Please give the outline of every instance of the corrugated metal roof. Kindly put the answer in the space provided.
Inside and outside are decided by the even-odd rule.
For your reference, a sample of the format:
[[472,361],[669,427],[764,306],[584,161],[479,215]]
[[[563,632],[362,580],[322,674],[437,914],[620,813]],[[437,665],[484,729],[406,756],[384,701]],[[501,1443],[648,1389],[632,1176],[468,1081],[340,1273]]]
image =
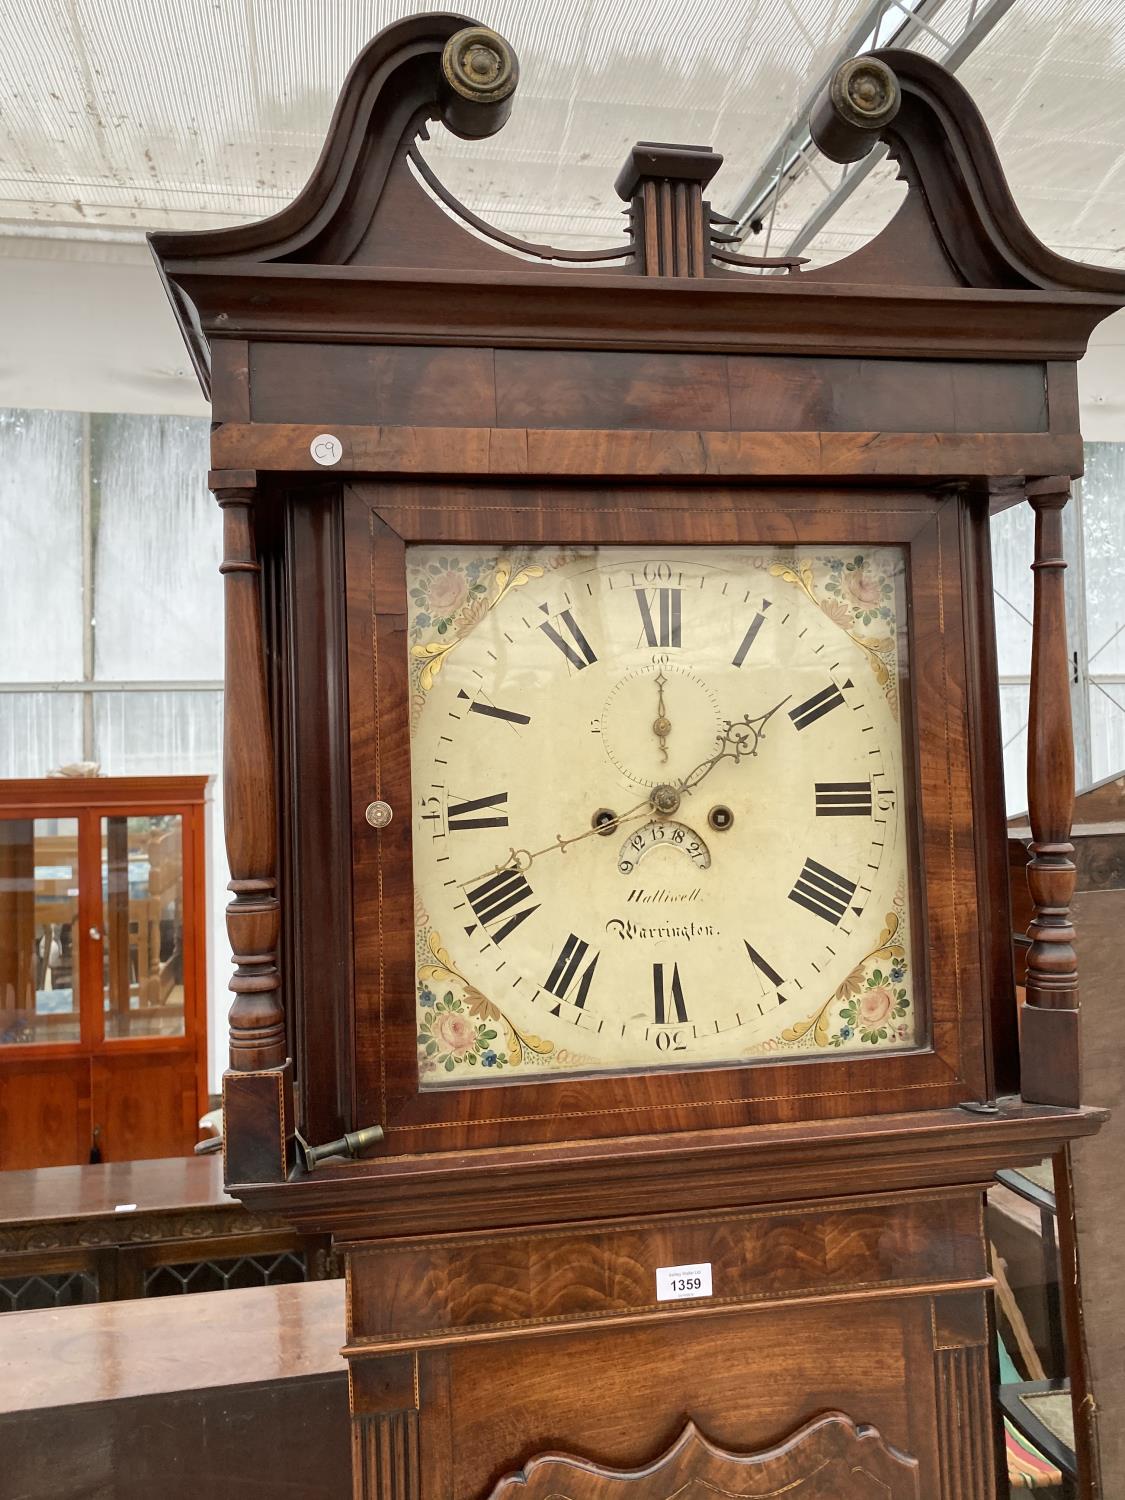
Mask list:
[[[423,8],[409,0],[332,0],[9,0],[0,72],[0,219],[73,226],[79,233],[102,227],[200,227],[264,216],[291,200],[312,169],[343,76],[358,50],[385,24]],[[523,76],[512,121],[496,139],[466,144],[438,130],[427,152],[446,182],[480,214],[512,232],[563,243],[611,243],[620,236],[620,209],[611,182],[629,146],[638,138],[711,143],[727,157],[712,190],[717,208],[730,208],[807,89],[866,5],[854,0],[494,0],[480,16],[507,36],[521,56]],[[1125,174],[1125,4],[1120,0],[1020,0],[961,71],[997,137],[1016,195],[1036,231],[1053,246],[1080,258],[1121,259]],[[878,175],[865,185],[813,248],[818,255],[839,254],[879,227],[900,194]],[[811,174],[779,206],[775,245],[825,190]],[[972,0],[945,0],[934,25],[954,34]],[[914,45],[935,51],[936,40],[923,34]]]

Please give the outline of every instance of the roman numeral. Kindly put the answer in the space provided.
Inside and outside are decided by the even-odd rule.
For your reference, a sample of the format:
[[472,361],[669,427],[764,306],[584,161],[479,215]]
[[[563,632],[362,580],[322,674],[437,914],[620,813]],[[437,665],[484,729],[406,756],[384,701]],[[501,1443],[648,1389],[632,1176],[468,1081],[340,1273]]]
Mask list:
[[496,816],[477,817],[472,815],[495,809],[507,803],[508,795],[505,791],[483,797],[450,804],[447,809],[447,824],[449,832],[485,828],[499,828],[508,826],[508,818],[506,813],[500,813]]
[[[530,724],[530,716],[476,700],[470,701],[469,711],[513,724],[526,725]],[[457,693],[460,699],[469,700],[470,695],[462,689]]]
[[744,939],[744,945],[751,961],[755,968],[769,980],[777,992],[779,1003],[786,1003],[786,997],[780,993],[784,981],[774,968],[758,953],[748,941]]
[[[828,686],[789,712],[789,716],[798,730],[802,730],[820,718],[845,702],[841,688],[831,681]],[[842,685],[843,688],[851,688],[853,684],[849,677]]]
[[[641,615],[645,640],[650,647],[681,647],[681,589],[662,587],[652,591],[641,588],[634,589]],[[655,618],[651,602],[654,597],[657,606]]]
[[568,1000],[578,1008],[584,1007],[599,957],[596,952],[579,975],[579,969],[589,950],[588,944],[573,934],[569,934],[546,981],[545,988],[561,1000]]
[[[520,870],[505,869],[491,876],[466,894],[470,906],[495,943],[499,944],[526,919],[539,909],[538,905],[526,906],[519,910],[512,910],[523,902],[534,898],[532,890]],[[492,931],[492,924],[502,922],[501,926]]]
[[789,894],[789,899],[800,905],[834,925],[838,924],[857,888],[856,884],[812,859],[808,858],[794,887]]
[[747,630],[745,635],[732,660],[732,666],[741,667],[757,636],[765,619],[764,611],[770,607],[770,600],[763,600],[761,611],[756,613]]
[[653,968],[654,1008],[656,1025],[683,1023],[687,1022],[687,1013],[677,963],[672,966],[671,978],[666,990],[665,985],[665,965],[661,963],[654,963]]
[[569,640],[549,621],[542,622],[539,627],[561,652],[571,665],[580,671],[597,660],[596,655],[569,609],[565,609],[557,616],[558,620],[569,636]]
[[870,816],[872,812],[872,790],[870,781],[862,782],[815,783],[815,808],[817,816]]

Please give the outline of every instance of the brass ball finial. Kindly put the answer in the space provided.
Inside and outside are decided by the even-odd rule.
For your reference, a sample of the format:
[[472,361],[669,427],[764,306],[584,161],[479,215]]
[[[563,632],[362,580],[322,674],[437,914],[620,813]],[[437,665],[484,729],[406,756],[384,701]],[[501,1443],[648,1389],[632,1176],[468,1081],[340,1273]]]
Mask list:
[[508,97],[514,90],[518,81],[518,63],[514,53],[502,37],[484,27],[474,26],[459,31],[446,43],[442,56],[442,71],[448,86],[463,98],[480,103],[495,103]]
[[900,105],[900,89],[895,75],[887,65],[874,57],[859,57],[848,60],[839,67],[831,82],[830,91],[832,102],[841,116],[850,123],[869,129],[877,129],[889,123],[897,113]]

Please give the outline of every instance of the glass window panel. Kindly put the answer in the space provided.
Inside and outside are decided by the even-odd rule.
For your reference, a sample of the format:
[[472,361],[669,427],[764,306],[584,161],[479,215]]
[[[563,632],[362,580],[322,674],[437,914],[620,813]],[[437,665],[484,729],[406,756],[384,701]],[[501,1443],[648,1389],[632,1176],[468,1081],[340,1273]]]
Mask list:
[[78,819],[24,818],[0,818],[0,1045],[72,1043],[80,1041],[78,930]]
[[[1125,443],[1092,443],[1085,446],[1086,473],[1082,481],[1082,510],[1085,539],[1085,592],[1089,669],[1093,675],[1125,673]],[[1121,761],[1110,769],[1120,769]]]
[[77,693],[34,692],[0,693],[0,778],[43,777],[53,770],[82,760],[82,695]]
[[0,531],[5,543],[0,549],[0,682],[80,681],[83,674],[82,621],[82,415],[73,413],[0,408]]
[[993,516],[991,528],[995,611],[999,670],[1005,676],[1024,676],[1030,671],[1033,592],[1033,577],[1030,566],[1034,556],[1034,514],[1029,505],[1019,504]]
[[183,873],[181,816],[174,814],[139,816],[112,816],[101,819],[105,1037],[118,1038],[184,1035]]
[[205,680],[222,678],[221,526],[216,506],[206,487],[209,429],[206,419],[100,414],[91,418],[91,480],[98,507],[95,583],[96,616],[95,669],[97,677],[110,680]]
[[1092,780],[1096,781],[1120,773],[1125,766],[1125,679],[1090,682],[1089,690]]
[[1026,771],[1027,741],[1030,690],[1027,683],[1001,684],[1000,697],[1007,815],[1011,815],[1027,810]]
[[94,712],[96,754],[105,775],[131,775],[215,774],[221,766],[222,718],[222,691],[218,689],[193,691],[121,691],[95,693]]

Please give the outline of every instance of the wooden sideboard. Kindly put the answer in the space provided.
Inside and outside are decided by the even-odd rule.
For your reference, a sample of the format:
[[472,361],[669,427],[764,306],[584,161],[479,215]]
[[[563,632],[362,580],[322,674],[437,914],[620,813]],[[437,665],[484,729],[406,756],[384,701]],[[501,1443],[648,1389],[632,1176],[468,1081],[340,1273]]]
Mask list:
[[338,1349],[344,1299],[342,1282],[325,1282],[170,1299],[10,1314],[0,1320],[0,1449],[4,1456],[0,1493],[26,1500],[148,1500],[156,1492],[165,1500],[198,1500],[205,1496],[284,1496],[288,1500],[345,1500],[350,1491],[346,1370]]
[[224,1192],[220,1157],[206,1156],[0,1173],[0,1312],[69,1307],[78,1304],[324,1279],[338,1274],[327,1236],[303,1236],[274,1216],[247,1210]]

